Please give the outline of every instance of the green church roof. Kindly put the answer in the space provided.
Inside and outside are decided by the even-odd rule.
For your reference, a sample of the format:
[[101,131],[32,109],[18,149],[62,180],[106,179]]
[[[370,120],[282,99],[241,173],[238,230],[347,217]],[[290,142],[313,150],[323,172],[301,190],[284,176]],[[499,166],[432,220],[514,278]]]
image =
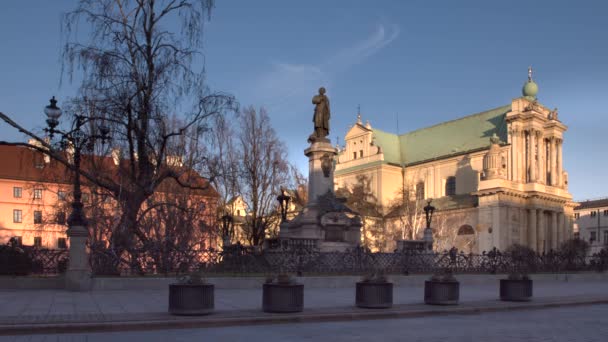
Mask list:
[[489,147],[489,139],[495,133],[503,142],[507,142],[507,134],[506,115],[511,109],[511,104],[490,110],[414,131],[397,136],[377,129],[373,129],[373,136],[376,145],[381,146],[384,156],[384,162],[400,165],[404,164],[413,164],[442,157],[464,153]]

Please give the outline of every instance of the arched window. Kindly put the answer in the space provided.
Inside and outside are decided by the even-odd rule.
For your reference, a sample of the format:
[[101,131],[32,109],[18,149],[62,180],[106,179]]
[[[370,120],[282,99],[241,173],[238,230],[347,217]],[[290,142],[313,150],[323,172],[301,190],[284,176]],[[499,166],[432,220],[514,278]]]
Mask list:
[[424,182],[421,181],[416,184],[416,199],[419,200],[424,200],[425,196],[425,193]]
[[445,190],[445,195],[447,196],[451,196],[456,194],[456,177],[452,176],[451,176],[446,179]]
[[458,235],[474,235],[474,231],[473,227],[467,224],[463,225],[458,229]]

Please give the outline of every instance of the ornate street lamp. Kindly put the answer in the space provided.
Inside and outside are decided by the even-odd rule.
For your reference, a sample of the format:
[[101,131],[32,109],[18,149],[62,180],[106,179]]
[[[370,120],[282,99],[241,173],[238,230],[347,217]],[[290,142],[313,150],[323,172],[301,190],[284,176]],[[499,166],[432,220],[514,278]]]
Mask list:
[[287,218],[287,214],[288,206],[291,197],[287,195],[286,196],[285,189],[281,187],[281,194],[277,197],[277,201],[280,203],[281,211],[281,223],[286,222]]
[[56,105],[57,101],[53,95],[49,105],[44,108],[44,113],[48,116],[46,121],[48,126],[45,130],[49,135],[49,137],[52,141],[54,135],[60,135],[60,146],[72,146],[74,151],[73,161],[74,171],[72,211],[67,220],[68,226],[67,235],[70,239],[69,254],[69,263],[66,275],[66,288],[73,290],[86,290],[88,285],[89,272],[88,261],[86,250],[86,241],[88,237],[87,222],[83,209],[80,179],[80,167],[82,147],[87,147],[92,148],[94,144],[95,139],[100,139],[103,145],[109,140],[109,135],[110,129],[103,124],[98,127],[100,135],[93,134],[87,135],[81,130],[85,124],[101,118],[86,117],[82,115],[75,115],[76,120],[73,129],[69,131],[58,130],[59,119],[62,113],[60,108]]
[[233,218],[230,214],[226,214],[221,217],[222,225],[223,245],[225,247],[230,245],[231,244],[230,227],[233,221]]
[[427,245],[427,249],[431,250],[432,249],[433,241],[433,236],[431,227],[432,217],[435,210],[435,207],[431,205],[432,199],[429,199],[426,206],[423,208],[425,212],[426,220],[426,227],[424,231],[424,235],[423,239]]

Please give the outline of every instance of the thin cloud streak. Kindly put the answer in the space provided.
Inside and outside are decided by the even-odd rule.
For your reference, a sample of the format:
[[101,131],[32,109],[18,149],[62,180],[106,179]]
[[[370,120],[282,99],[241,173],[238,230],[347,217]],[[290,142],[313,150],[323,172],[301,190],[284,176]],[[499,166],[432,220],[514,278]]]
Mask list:
[[330,55],[327,59],[316,64],[312,63],[298,64],[279,62],[273,63],[271,71],[254,81],[254,86],[247,89],[254,89],[251,98],[257,99],[271,111],[278,111],[296,97],[301,100],[302,96],[306,97],[320,85],[330,87],[333,79],[338,74],[344,72],[361,63],[381,50],[397,39],[400,33],[399,27],[393,24],[387,27],[380,24],[372,34],[350,46],[341,49]]

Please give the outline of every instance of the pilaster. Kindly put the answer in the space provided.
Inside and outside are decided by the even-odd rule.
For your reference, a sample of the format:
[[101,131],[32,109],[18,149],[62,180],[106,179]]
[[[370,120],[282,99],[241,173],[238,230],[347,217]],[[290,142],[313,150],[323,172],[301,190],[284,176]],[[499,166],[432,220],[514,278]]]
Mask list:
[[557,214],[555,211],[551,211],[551,232],[550,236],[551,244],[551,249],[556,250],[557,250],[558,244],[558,229]]
[[529,247],[538,252],[537,245],[537,212],[535,208],[530,208],[528,214],[529,214],[528,221],[528,232],[527,236],[528,246]]

